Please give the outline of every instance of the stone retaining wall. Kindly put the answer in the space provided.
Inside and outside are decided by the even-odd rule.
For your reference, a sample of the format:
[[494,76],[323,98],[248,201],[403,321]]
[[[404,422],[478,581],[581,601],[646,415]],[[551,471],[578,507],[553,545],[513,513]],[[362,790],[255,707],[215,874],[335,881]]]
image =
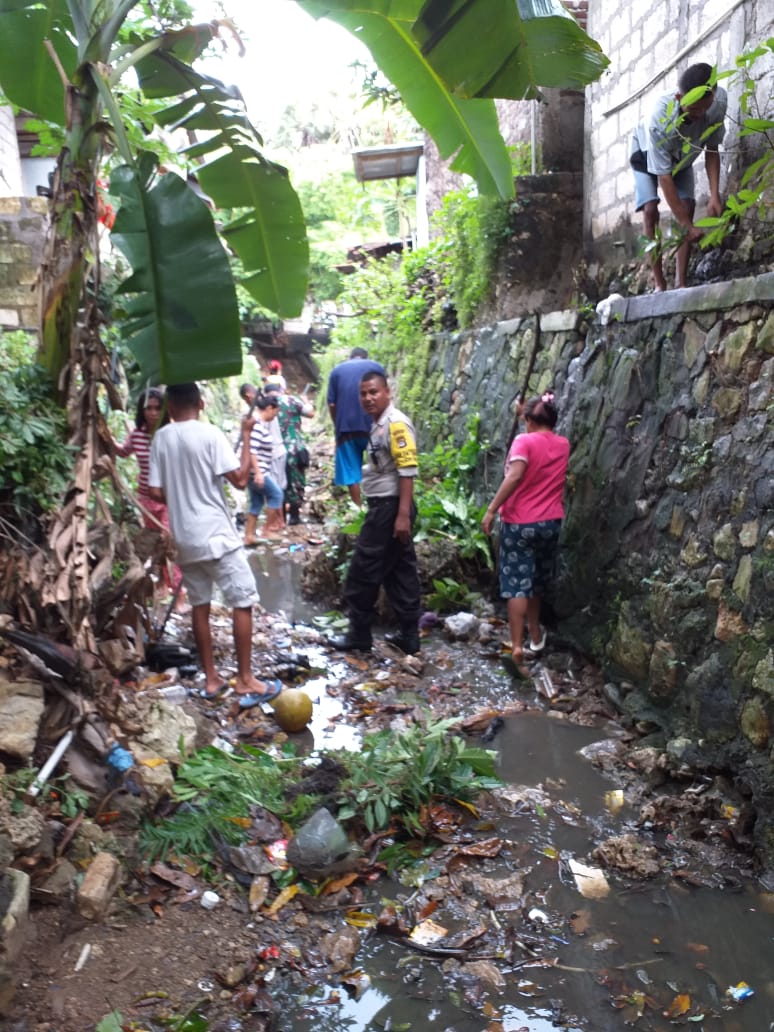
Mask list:
[[[608,324],[586,323],[577,311],[549,313],[540,318],[540,348],[529,394],[553,388],[561,415],[559,430],[571,439],[572,449],[561,567],[554,604],[559,631],[605,664],[612,678],[611,697],[624,712],[655,727],[655,739],[695,766],[733,771],[771,816],[758,822],[758,841],[774,864],[774,783],[771,772],[774,712],[774,450],[770,423],[774,406],[774,273],[761,277],[624,300],[612,308]],[[471,413],[478,410],[493,442],[479,471],[479,496],[488,500],[499,483],[514,394],[521,387],[537,327],[532,316],[439,340],[430,360],[428,397],[436,397],[460,438]]]
[[12,329],[17,328],[36,329],[38,322],[37,298],[34,288],[46,233],[47,202],[45,198],[0,197],[0,328]]

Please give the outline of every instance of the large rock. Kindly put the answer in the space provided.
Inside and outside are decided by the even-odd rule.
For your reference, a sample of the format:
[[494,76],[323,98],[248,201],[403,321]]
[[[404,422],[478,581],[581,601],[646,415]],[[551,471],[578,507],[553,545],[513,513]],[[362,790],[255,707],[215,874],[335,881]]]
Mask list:
[[34,750],[37,738],[39,725],[44,709],[44,694],[43,687],[39,682],[23,680],[10,682],[4,674],[0,673],[0,752],[5,752],[26,761],[30,759]]
[[147,715],[145,729],[139,740],[146,748],[169,762],[179,764],[185,758],[181,753],[181,740],[185,755],[193,749],[196,739],[197,730],[195,720],[182,707],[171,705],[162,700],[151,706]]

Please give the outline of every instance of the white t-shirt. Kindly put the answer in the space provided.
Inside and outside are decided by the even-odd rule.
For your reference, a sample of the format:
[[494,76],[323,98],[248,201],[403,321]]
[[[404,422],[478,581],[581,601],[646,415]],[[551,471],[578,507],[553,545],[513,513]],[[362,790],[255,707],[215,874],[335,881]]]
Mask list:
[[171,531],[177,546],[179,565],[217,558],[240,547],[242,543],[229,510],[223,490],[222,475],[240,468],[240,463],[224,434],[212,425],[193,419],[167,424],[154,434],[150,458],[149,486],[162,488],[165,492]]

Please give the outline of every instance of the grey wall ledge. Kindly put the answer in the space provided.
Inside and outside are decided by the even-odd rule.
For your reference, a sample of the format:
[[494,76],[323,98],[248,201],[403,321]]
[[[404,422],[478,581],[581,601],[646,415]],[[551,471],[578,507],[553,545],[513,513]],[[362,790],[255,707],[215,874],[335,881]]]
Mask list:
[[774,271],[756,276],[626,298],[610,298],[608,326],[612,322],[634,322],[643,319],[695,312],[725,310],[750,302],[774,300]]

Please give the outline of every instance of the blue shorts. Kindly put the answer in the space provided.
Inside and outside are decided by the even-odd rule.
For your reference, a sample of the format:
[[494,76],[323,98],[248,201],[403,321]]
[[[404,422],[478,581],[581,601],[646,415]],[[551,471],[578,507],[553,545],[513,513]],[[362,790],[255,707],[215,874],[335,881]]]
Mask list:
[[368,436],[364,435],[346,439],[336,444],[335,455],[334,484],[338,486],[347,486],[360,483],[362,479],[362,470],[364,454],[368,445]]
[[282,507],[284,495],[282,490],[270,475],[264,474],[263,486],[259,488],[251,478],[248,485],[250,500],[249,513],[258,517],[265,503],[267,508],[278,509]]
[[[658,177],[654,174],[632,170],[635,181],[635,210],[640,211],[649,201],[659,201],[658,186]],[[679,195],[683,200],[691,201],[695,200],[695,183],[693,167],[689,166],[680,170],[672,176]]]
[[554,574],[555,559],[562,520],[557,519],[525,524],[513,524],[504,522],[500,523],[499,566],[500,593],[503,598],[528,598],[543,595]]

